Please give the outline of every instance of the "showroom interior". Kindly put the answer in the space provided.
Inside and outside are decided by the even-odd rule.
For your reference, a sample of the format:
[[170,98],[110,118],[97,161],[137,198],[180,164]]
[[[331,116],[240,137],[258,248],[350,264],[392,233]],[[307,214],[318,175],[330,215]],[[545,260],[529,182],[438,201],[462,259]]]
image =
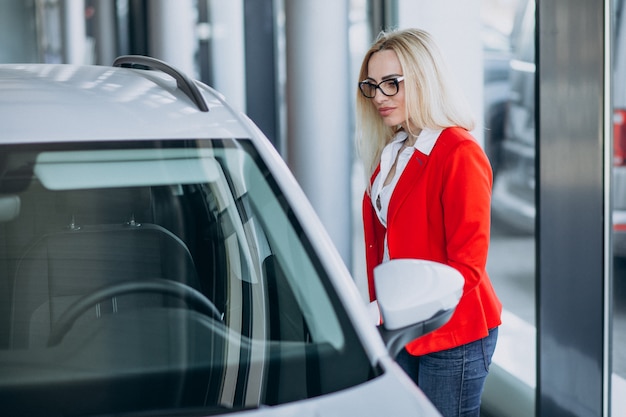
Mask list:
[[[626,324],[626,258],[614,249],[618,234],[626,231],[613,211],[625,184],[614,165],[615,101],[620,95],[623,81],[617,68],[624,44],[620,44],[621,0],[558,0],[546,2],[523,0],[257,0],[22,0],[0,2],[0,63],[33,62],[111,65],[117,56],[132,54],[149,55],[166,61],[216,89],[257,124],[287,162],[323,222],[364,296],[366,289],[360,217],[363,176],[353,146],[354,101],[359,66],[364,53],[380,29],[418,27],[429,30],[441,46],[453,72],[481,122],[473,133],[494,161],[502,155],[503,140],[511,131],[507,124],[526,116],[532,161],[526,184],[533,190],[530,229],[507,223],[506,212],[494,218],[488,270],[505,307],[500,338],[483,398],[485,417],[550,416],[626,416]],[[516,116],[511,103],[521,98],[511,87],[511,69],[523,72],[530,80],[525,86],[531,113]],[[524,27],[530,34],[531,58],[524,62],[516,53]],[[494,174],[495,184],[506,176],[499,159]]]

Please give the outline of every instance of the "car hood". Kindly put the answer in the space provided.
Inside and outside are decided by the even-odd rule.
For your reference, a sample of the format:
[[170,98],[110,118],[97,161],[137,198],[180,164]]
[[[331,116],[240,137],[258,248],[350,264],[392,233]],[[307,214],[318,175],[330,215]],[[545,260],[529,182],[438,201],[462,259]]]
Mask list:
[[363,384],[341,391],[308,400],[294,402],[278,406],[264,407],[252,411],[230,414],[236,416],[306,417],[310,416],[321,417],[344,417],[348,415],[357,415],[361,417],[373,416],[372,417],[404,415],[436,417],[441,415],[425,396],[401,369],[397,364],[386,358],[385,373]]

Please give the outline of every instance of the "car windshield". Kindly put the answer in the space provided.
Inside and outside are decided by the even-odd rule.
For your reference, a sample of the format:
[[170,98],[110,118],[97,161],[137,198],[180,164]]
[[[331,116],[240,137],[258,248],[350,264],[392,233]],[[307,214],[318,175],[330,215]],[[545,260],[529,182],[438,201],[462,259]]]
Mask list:
[[250,141],[245,139],[194,140],[3,146],[0,151],[0,311],[0,408],[28,415],[89,415],[178,412],[207,415],[231,410],[281,404],[341,390],[371,379],[376,374],[310,243],[286,199]]

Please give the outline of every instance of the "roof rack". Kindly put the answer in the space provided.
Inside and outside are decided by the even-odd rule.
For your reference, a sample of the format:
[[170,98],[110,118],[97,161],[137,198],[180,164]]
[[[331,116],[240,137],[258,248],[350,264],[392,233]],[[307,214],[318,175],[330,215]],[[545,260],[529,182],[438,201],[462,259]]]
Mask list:
[[187,75],[165,62],[152,57],[139,55],[125,55],[116,58],[112,65],[115,67],[121,67],[137,69],[154,70],[159,70],[169,75],[175,79],[178,87],[193,101],[200,111],[207,112],[209,108],[200,91],[194,81],[190,79]]

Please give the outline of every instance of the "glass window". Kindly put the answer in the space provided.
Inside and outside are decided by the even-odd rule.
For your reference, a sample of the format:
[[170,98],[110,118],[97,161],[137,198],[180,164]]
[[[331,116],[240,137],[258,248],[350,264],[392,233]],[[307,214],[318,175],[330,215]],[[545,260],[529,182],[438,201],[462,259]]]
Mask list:
[[[483,6],[484,13],[491,16],[492,21],[502,22],[502,17],[506,16],[510,23],[508,32],[511,49],[509,54],[503,57],[506,61],[508,75],[501,119],[491,119],[488,115],[497,114],[486,105],[486,127],[492,134],[486,136],[486,148],[494,169],[494,181],[492,199],[492,234],[487,269],[504,308],[498,343],[482,401],[490,415],[535,415],[534,402],[536,382],[535,248],[535,111],[534,107],[535,65],[535,9],[533,0],[520,0],[512,2],[494,0],[488,3],[493,7]],[[485,91],[489,92],[493,83],[485,73]],[[490,69],[486,60],[485,72]]]
[[[623,0],[615,0],[614,5],[614,14],[613,65],[612,93],[613,103],[613,157],[611,198],[613,205],[612,209],[613,231],[612,240],[614,257],[613,270],[613,319],[612,323],[613,335],[613,347],[621,347],[626,340],[626,279],[626,217],[626,91],[625,87],[626,75],[626,23],[625,6]],[[626,353],[623,349],[613,348],[612,353],[613,364],[612,385],[613,415],[622,415],[626,410]]]
[[[33,415],[45,412],[88,414],[124,413],[142,409],[185,410],[243,409],[276,404],[317,396],[362,383],[375,375],[374,371],[304,232],[272,176],[249,140],[220,139],[91,145],[3,147],[0,160],[0,272],[8,287],[3,300],[11,307],[0,310],[0,400]],[[72,401],[67,410],[63,402]]]

